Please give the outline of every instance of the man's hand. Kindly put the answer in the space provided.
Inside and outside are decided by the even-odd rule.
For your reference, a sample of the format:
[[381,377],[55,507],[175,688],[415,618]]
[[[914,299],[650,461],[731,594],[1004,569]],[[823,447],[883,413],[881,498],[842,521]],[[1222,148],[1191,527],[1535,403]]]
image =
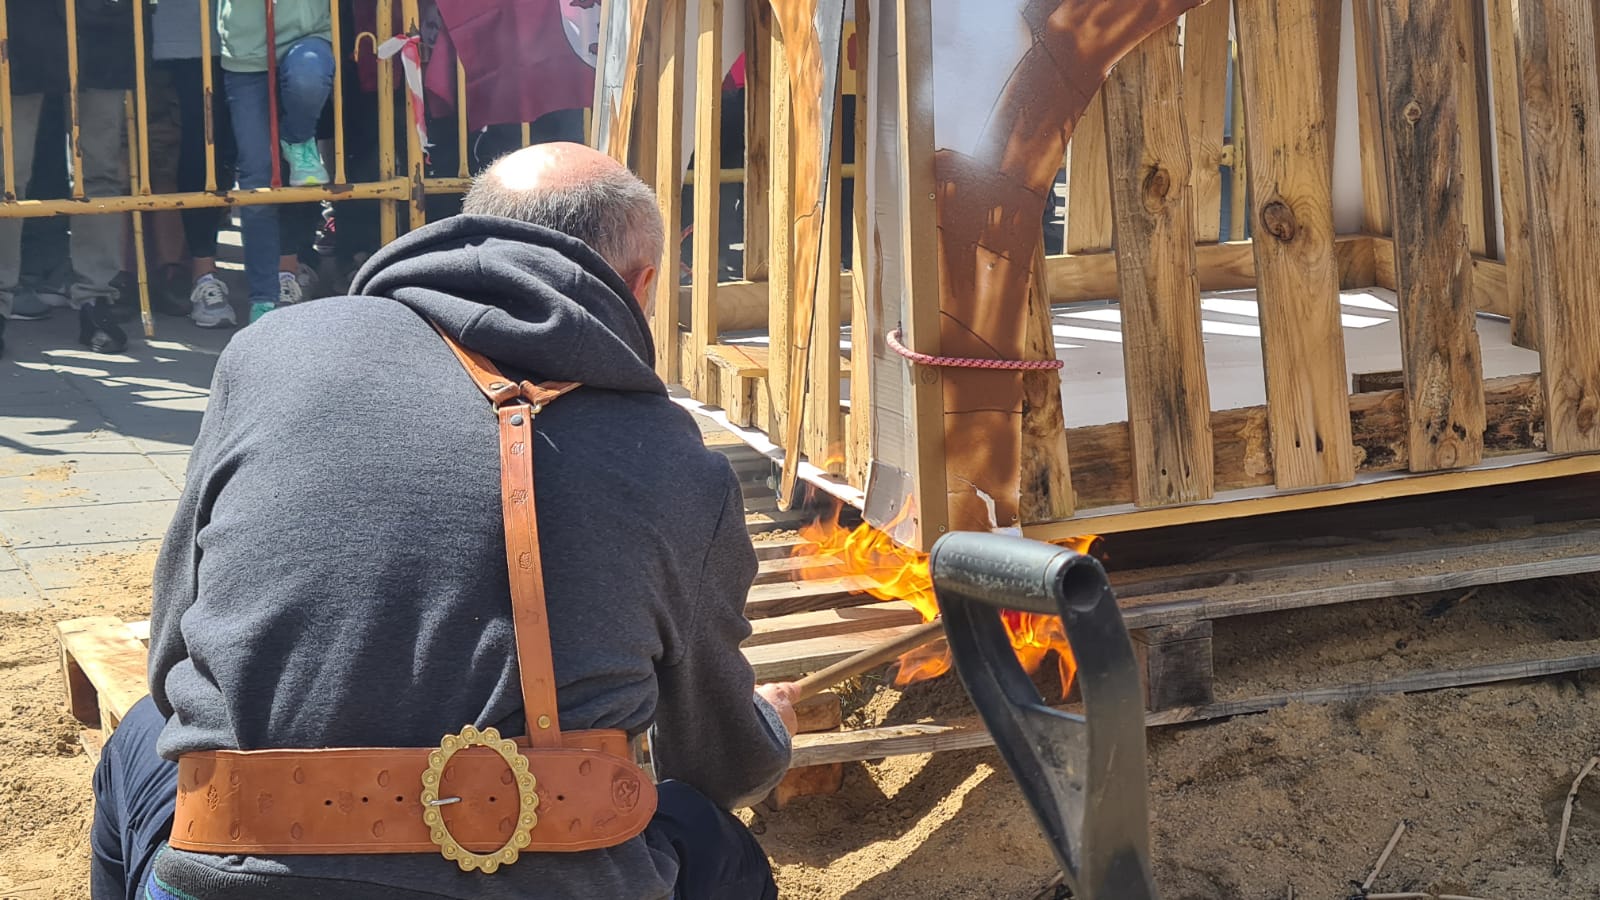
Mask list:
[[755,690],[757,694],[774,708],[791,736],[798,731],[797,715],[793,706],[798,692],[794,683],[770,683],[758,685]]

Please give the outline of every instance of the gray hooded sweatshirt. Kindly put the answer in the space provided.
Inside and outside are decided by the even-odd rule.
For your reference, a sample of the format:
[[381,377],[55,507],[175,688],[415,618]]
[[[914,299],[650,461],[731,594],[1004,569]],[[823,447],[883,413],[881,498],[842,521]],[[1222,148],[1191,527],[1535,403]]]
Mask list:
[[[428,226],[380,250],[359,273],[351,293],[274,312],[238,335],[222,354],[178,509],[156,572],[149,676],[155,703],[170,719],[158,746],[166,758],[191,750],[346,747],[430,747],[468,723],[512,736],[524,733],[501,524],[497,425],[489,406],[428,321],[521,378],[585,383],[534,418],[536,500],[562,728],[653,729],[658,776],[683,780],[729,809],[769,791],[788,766],[788,737],[769,706],[753,696],[754,674],[737,648],[750,631],[742,607],[756,569],[736,477],[724,458],[705,449],[691,417],[671,402],[655,373],[648,324],[623,282],[587,245],[552,231],[500,218],[461,216]],[[250,857],[164,851],[154,869],[163,882],[195,898],[662,898],[670,896],[679,863],[671,848],[647,834],[612,849],[570,854],[530,854],[494,875],[466,874],[438,855]]]

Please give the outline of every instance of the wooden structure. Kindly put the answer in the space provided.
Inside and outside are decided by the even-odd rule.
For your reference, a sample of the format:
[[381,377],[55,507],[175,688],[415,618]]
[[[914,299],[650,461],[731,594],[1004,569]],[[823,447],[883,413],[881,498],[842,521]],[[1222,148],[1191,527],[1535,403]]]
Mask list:
[[[1110,5],[1082,0],[849,0],[613,0],[608,3],[596,141],[657,184],[668,223],[681,221],[688,162],[721,157],[721,66],[733,44],[747,53],[744,281],[717,281],[719,179],[693,178],[691,277],[678,303],[656,304],[660,373],[779,450],[786,467],[853,499],[904,542],[925,546],[946,529],[1016,528],[1047,541],[1519,482],[1600,471],[1600,285],[1587,262],[1600,222],[1591,207],[1600,161],[1584,150],[1584,124],[1600,112],[1594,9],[1572,0],[1210,0],[1152,0]],[[1063,359],[1060,373],[914,365],[886,345],[891,331],[913,352],[981,360]],[[1064,254],[1046,256],[1040,223],[1061,171],[1065,174]],[[855,97],[853,130],[833,92],[836,83]],[[661,271],[680,271],[682,247],[670,241]]]
[[[1210,523],[1143,537],[1123,547],[1129,567],[1111,576],[1147,674],[1148,725],[1155,727],[1259,713],[1293,703],[1333,703],[1366,697],[1498,682],[1600,668],[1600,641],[1572,635],[1558,656],[1526,652],[1497,655],[1460,667],[1394,674],[1388,680],[1324,686],[1242,698],[1212,680],[1211,629],[1237,617],[1427,592],[1453,592],[1442,604],[1461,603],[1477,587],[1539,577],[1600,571],[1600,520],[1569,484],[1483,488],[1451,495],[1446,520],[1418,527],[1418,505],[1438,506],[1429,498],[1367,504],[1354,516],[1337,509],[1300,511],[1288,530],[1319,534],[1311,552],[1275,527],[1242,534],[1229,523]],[[759,572],[746,603],[754,629],[743,650],[761,681],[785,680],[821,668],[918,627],[922,616],[904,602],[873,600],[865,576],[829,573],[834,559],[806,555],[803,541],[792,538],[758,542]],[[838,696],[826,693],[804,708],[789,777],[768,801],[779,807],[795,797],[837,790],[843,762],[986,745],[991,741],[975,718],[841,731]],[[84,745],[95,749],[146,691],[148,624],[94,616],[57,625],[68,711],[87,726]],[[763,502],[770,468],[751,455],[728,451],[755,506]],[[750,511],[746,521],[757,534],[792,525],[800,515]],[[1590,492],[1600,488],[1600,476],[1586,476],[1581,487]],[[1183,564],[1150,568],[1147,559],[1177,559]]]

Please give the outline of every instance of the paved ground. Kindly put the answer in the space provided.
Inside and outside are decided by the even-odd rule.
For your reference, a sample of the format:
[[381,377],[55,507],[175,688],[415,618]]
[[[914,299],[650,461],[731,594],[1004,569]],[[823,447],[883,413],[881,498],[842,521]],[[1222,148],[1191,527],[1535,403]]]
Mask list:
[[125,354],[108,356],[89,352],[76,344],[76,316],[63,309],[48,321],[7,323],[5,356],[0,361],[0,611],[22,611],[47,605],[54,593],[73,587],[80,561],[97,554],[144,551],[158,543],[172,515],[193,440],[198,430],[216,357],[232,332],[210,332],[195,328],[187,320],[158,317],[156,338],[133,337]]

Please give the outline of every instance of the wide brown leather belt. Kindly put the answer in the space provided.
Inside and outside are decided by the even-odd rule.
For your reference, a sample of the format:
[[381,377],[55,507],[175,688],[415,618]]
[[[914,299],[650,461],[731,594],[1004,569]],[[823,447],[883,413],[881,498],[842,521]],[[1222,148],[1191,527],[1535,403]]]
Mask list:
[[527,734],[513,743],[492,730],[469,726],[444,737],[437,748],[355,748],[193,752],[180,757],[175,820],[170,846],[203,853],[283,855],[439,852],[465,870],[495,871],[525,851],[570,852],[615,846],[641,833],[654,813],[658,796],[651,778],[630,759],[629,736],[622,731],[560,731],[534,501],[532,419],[552,401],[580,386],[575,383],[519,384],[507,379],[487,360],[439,332],[495,411],[500,422],[501,489],[511,607]]
[[[320,854],[437,852],[423,813],[436,808],[455,841],[466,850],[487,855],[511,839],[521,809],[512,771],[498,753],[477,746],[459,751],[442,770],[438,794],[445,804],[426,808],[421,800],[422,778],[434,749],[391,748],[189,753],[179,761],[178,795],[172,844],[182,849],[213,853]],[[537,820],[524,851],[578,850],[613,846],[645,827],[655,804],[655,788],[628,760],[628,736],[622,731],[566,732],[564,739],[574,750],[521,751],[535,779]]]

